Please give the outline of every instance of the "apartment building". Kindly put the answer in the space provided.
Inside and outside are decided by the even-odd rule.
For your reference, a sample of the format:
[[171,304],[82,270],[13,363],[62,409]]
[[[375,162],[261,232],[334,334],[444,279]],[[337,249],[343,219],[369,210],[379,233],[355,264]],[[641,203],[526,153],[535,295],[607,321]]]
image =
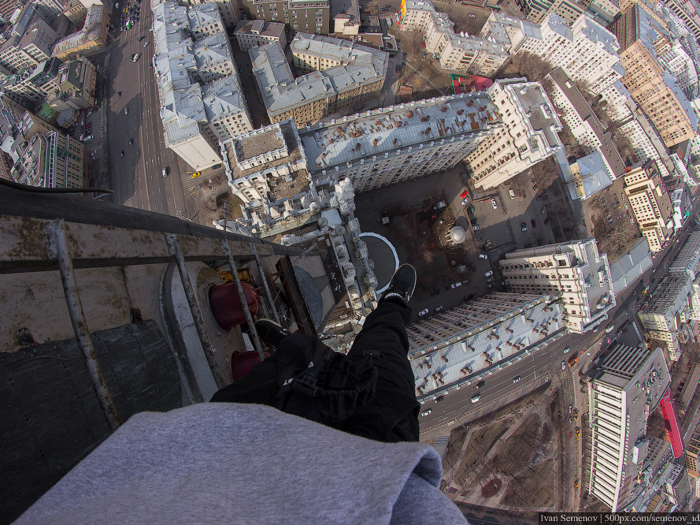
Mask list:
[[302,128],[299,133],[305,152],[309,171],[315,180],[322,181],[330,177],[351,179],[355,193],[405,181],[427,174],[450,169],[462,161],[488,136],[503,125],[488,94],[477,92],[422,100],[361,113]]
[[605,28],[587,16],[581,14],[570,28],[564,19],[554,14],[549,14],[542,24],[537,38],[526,38],[520,46],[518,50],[530,52],[547,60],[555,67],[561,67],[572,80],[586,86],[591,93],[598,95],[620,80],[625,73],[620,63],[618,38]]
[[14,162],[9,172],[13,181],[23,184],[47,188],[70,188],[85,187],[87,174],[83,144],[48,124],[26,110],[20,121],[15,123],[12,131],[4,137],[2,148]]
[[589,493],[616,512],[623,510],[634,500],[638,490],[638,478],[643,468],[649,446],[646,436],[646,426],[648,415],[655,410],[664,394],[670,386],[671,378],[661,349],[651,350],[643,346],[635,347],[618,344],[604,352],[597,361],[596,370],[588,385],[591,435]]
[[585,150],[586,155],[600,151],[611,180],[615,180],[625,172],[625,164],[612,140],[611,136],[601,122],[578,88],[566,74],[562,68],[558,67],[549,73],[546,78],[551,81],[551,96],[555,107],[561,111],[561,118],[568,126],[575,139]]
[[325,35],[329,35],[330,27],[330,15],[331,11],[330,0],[242,0],[243,7],[248,19],[289,24],[297,32]]
[[494,76],[503,63],[510,57],[506,48],[502,43],[483,38],[470,36],[463,33],[457,34],[453,31],[454,24],[446,14],[437,12],[430,0],[402,0],[398,17],[399,27],[403,30],[418,31],[422,33],[426,51],[438,55],[441,68],[460,72],[466,74],[486,76]]
[[254,76],[259,86],[268,116],[272,123],[292,119],[300,126],[314,122],[331,113],[348,106],[364,104],[365,100],[379,96],[387,73],[388,63],[388,54],[380,50],[356,44],[345,40],[308,34],[298,33],[290,44],[294,63],[297,68],[312,72],[295,79],[280,44],[276,42],[249,49]]
[[[174,151],[193,169],[200,170],[222,162],[220,142],[249,130],[253,127],[240,84],[237,70],[219,11],[213,3],[191,6],[181,6],[174,2],[166,1],[153,7],[155,51],[153,61],[161,107],[160,115],[163,123],[165,144]],[[194,41],[191,37],[199,35]]]
[[695,231],[689,235],[679,253],[670,266],[668,272],[671,273],[686,273],[692,281],[700,274],[700,232]]
[[650,15],[636,3],[610,26],[620,42],[620,59],[625,72],[622,82],[658,131],[666,147],[671,147],[696,136],[698,125],[697,116],[671,74],[666,71],[658,56],[672,48],[669,34],[656,23],[652,23]]
[[62,64],[58,74],[58,80],[60,93],[63,94],[62,100],[75,109],[82,109],[94,106],[95,100],[96,72],[96,67],[88,60],[84,58],[81,60],[75,60]]
[[230,0],[185,0],[181,3],[189,5],[195,5],[210,4],[216,6],[219,12],[221,21],[226,28],[234,28],[240,20],[240,13],[237,2]]
[[108,9],[100,4],[93,4],[88,9],[83,29],[64,38],[57,41],[53,47],[52,56],[64,61],[69,59],[92,54],[102,49],[106,44],[108,34],[110,15]]
[[683,183],[678,187],[669,193],[673,209],[673,214],[672,216],[674,231],[679,232],[688,219],[691,217],[693,210],[693,206],[692,197],[687,187]]
[[608,318],[607,312],[616,305],[609,263],[606,254],[599,254],[595,238],[560,243],[533,248],[520,249],[506,254],[505,258],[499,262],[507,289],[512,292],[557,295],[561,301],[569,331],[576,333],[583,333],[596,328]]
[[694,292],[693,283],[689,276],[684,273],[675,273],[665,276],[655,291],[653,297],[649,300],[645,309],[638,314],[643,326],[649,333],[652,339],[656,339],[666,341],[670,359],[677,361],[682,353],[679,343],[686,343],[690,337],[690,333],[685,322],[691,319],[697,320],[691,303]]
[[664,183],[654,163],[648,161],[641,165],[636,166],[624,176],[625,192],[636,221],[642,233],[648,239],[650,251],[659,252],[673,233],[673,223],[672,219],[673,209],[669,194],[666,190]]
[[692,0],[665,0],[664,3],[671,11],[683,21],[686,26],[692,33],[695,40],[700,40],[700,15],[697,8]]
[[284,23],[267,22],[260,20],[251,21],[247,20],[243,20],[238,23],[234,33],[240,49],[246,51],[253,47],[262,45],[272,42],[278,42],[283,50],[286,46],[285,27]]
[[558,135],[563,128],[552,104],[540,83],[534,83],[523,79],[496,80],[487,92],[498,108],[499,115],[505,124],[481,142],[478,147],[466,157],[466,162],[471,172],[471,177],[476,187],[487,189],[496,187],[514,176],[558,151],[564,149]]
[[47,61],[52,55],[52,47],[59,37],[57,33],[43,20],[37,19],[26,30],[22,35],[15,34],[5,41],[0,48],[0,65],[12,73],[16,73],[25,68],[35,69],[41,62]]
[[502,366],[522,355],[528,355],[548,345],[564,335],[566,331],[562,306],[545,294],[509,293],[497,292],[467,302],[459,306],[439,313],[427,319],[413,323],[407,327],[409,346],[408,355],[416,382],[416,395],[419,400],[446,394],[453,390],[477,381],[491,369]]
[[63,15],[70,20],[71,23],[75,26],[80,26],[84,21],[86,17],[87,13],[87,7],[84,5],[82,0],[68,0],[64,5],[63,11]]
[[507,52],[511,54],[515,54],[519,51],[521,44],[529,38],[541,38],[540,26],[527,20],[522,20],[501,11],[493,10],[479,33],[479,38],[495,41],[504,45]]
[[622,123],[619,128],[621,133],[630,140],[635,152],[635,157],[639,163],[644,163],[648,161],[653,162],[663,178],[670,176],[674,168],[662,139],[657,130],[645,115],[640,111],[635,111],[630,118]]
[[686,454],[686,467],[688,475],[696,479],[700,478],[700,474],[698,470],[698,459],[700,451],[700,436],[694,435],[686,446],[685,452]]

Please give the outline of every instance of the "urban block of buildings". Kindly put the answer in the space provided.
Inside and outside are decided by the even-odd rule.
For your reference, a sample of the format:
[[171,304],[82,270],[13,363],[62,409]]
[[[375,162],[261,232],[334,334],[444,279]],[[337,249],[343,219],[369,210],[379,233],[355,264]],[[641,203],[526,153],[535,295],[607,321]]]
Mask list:
[[215,4],[210,3],[186,7],[167,0],[153,6],[154,20],[153,27],[155,50],[153,61],[161,108],[160,115],[163,123],[165,144],[182,158],[188,165],[197,170],[203,169],[222,162],[220,142],[252,129],[252,124],[231,49],[219,11]]
[[61,61],[55,58],[51,58],[40,63],[34,68],[21,69],[18,73],[4,77],[0,81],[0,88],[5,95],[22,105],[28,108],[35,109],[44,99],[48,94],[58,89],[58,75],[61,65]]
[[656,163],[648,161],[641,165],[635,166],[624,177],[625,191],[630,207],[641,232],[648,239],[650,251],[655,252],[660,251],[673,233],[673,221],[672,217],[673,211],[671,200],[657,167]]
[[242,20],[237,24],[234,34],[237,40],[239,47],[242,51],[247,51],[253,47],[262,45],[273,42],[278,42],[283,50],[286,46],[285,27],[283,23],[268,22],[260,20]]
[[557,133],[563,129],[552,103],[540,83],[529,82],[523,78],[518,79],[496,80],[488,90],[488,94],[498,109],[498,113],[504,125],[483,140],[466,158],[474,185],[485,189],[494,188],[537,163],[564,149]]
[[72,60],[61,65],[58,74],[58,88],[54,103],[49,102],[56,111],[60,111],[69,108],[78,110],[88,108],[94,106],[95,100],[96,76],[96,67],[88,60],[84,58],[80,60]]
[[670,273],[664,277],[657,287],[653,296],[648,302],[646,308],[638,314],[643,325],[652,339],[666,341],[670,360],[676,361],[680,358],[682,351],[679,343],[685,343],[692,337],[688,325],[689,320],[700,320],[694,311],[693,304],[695,290],[691,279],[686,273]]
[[584,333],[597,327],[608,318],[608,313],[616,304],[610,268],[606,254],[599,254],[595,239],[590,239],[517,250],[509,253],[499,262],[507,289],[512,292],[558,296],[561,302],[568,331],[575,333]]
[[24,13],[25,23],[19,22],[14,25],[9,38],[0,47],[0,65],[11,73],[17,73],[24,69],[34,69],[42,62],[47,61],[52,55],[52,49],[59,36],[41,16],[37,11],[29,8],[30,4]]
[[29,111],[2,97],[0,116],[1,150],[8,155],[12,164],[9,168],[10,179],[22,184],[47,188],[68,188],[85,187],[87,174],[84,148],[82,143],[45,122]]
[[552,64],[555,68],[560,66],[569,78],[581,85],[585,85],[589,91],[597,95],[602,93],[620,79],[624,73],[618,53],[619,45],[616,37],[603,26],[585,15],[578,16],[572,24],[568,24],[563,18],[555,14],[548,15],[540,26],[500,13],[492,13],[480,33],[482,37],[500,42],[509,49],[510,53],[528,52],[538,56]]
[[649,463],[650,444],[646,437],[647,416],[656,409],[671,383],[671,378],[661,349],[651,350],[641,346],[635,348],[617,343],[596,360],[596,370],[590,373],[588,389],[591,435],[589,493],[608,506],[614,512],[629,510],[644,488],[637,480]]
[[263,20],[269,22],[276,22],[288,24],[297,32],[325,35],[329,34],[331,8],[330,0],[242,0],[242,6],[249,20]]
[[671,35],[658,24],[654,22],[651,14],[638,4],[633,4],[610,28],[616,35],[620,45],[619,51],[621,63],[625,73],[622,82],[641,109],[649,118],[659,133],[666,147],[670,147],[695,137],[698,129],[698,118],[686,97],[676,82],[676,78],[664,66],[659,56],[672,49]]
[[346,39],[365,45],[377,48],[387,52],[391,55],[396,54],[398,50],[397,39],[388,31],[391,26],[392,20],[381,17],[372,15],[360,15],[359,8],[359,4],[353,3],[345,12],[337,14],[334,18],[334,31],[331,36]]
[[270,122],[277,122],[293,118],[299,127],[314,122],[345,107],[356,105],[364,105],[364,101],[378,97],[385,81],[388,65],[388,54],[380,50],[356,44],[345,40],[309,34],[298,33],[290,44],[294,66],[303,71],[312,71],[295,79],[281,46],[278,41],[249,49],[254,76],[258,84]]
[[89,55],[101,50],[106,44],[108,33],[110,17],[109,10],[104,6],[100,4],[93,4],[88,8],[84,24],[83,29],[59,40],[54,44],[51,56],[55,57],[63,61],[81,56]]
[[402,0],[398,15],[398,27],[403,30],[418,31],[422,33],[426,51],[438,55],[441,68],[467,74],[493,77],[503,63],[509,58],[509,54],[505,47],[502,43],[479,37],[455,33],[453,29],[454,24],[446,14],[437,12],[430,0]]
[[468,302],[407,326],[409,357],[416,381],[416,395],[419,400],[446,394],[451,390],[478,380],[489,371],[515,361],[553,342],[566,333],[563,308],[559,302],[552,302],[552,298],[546,294],[513,293],[495,292]]

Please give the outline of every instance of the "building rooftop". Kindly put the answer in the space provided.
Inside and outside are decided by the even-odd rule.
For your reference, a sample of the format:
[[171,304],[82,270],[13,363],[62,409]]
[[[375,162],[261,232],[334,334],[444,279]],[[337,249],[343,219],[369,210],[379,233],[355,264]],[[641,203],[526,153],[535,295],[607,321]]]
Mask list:
[[216,33],[193,42],[193,50],[197,68],[203,70],[214,66],[223,62],[234,62],[230,46],[225,33]]
[[280,38],[284,33],[285,23],[268,22],[260,20],[241,20],[237,25],[235,32],[236,35],[241,34],[251,34],[274,38]]
[[653,264],[647,238],[642,237],[631,249],[623,254],[615,261],[610,264],[611,273],[611,277],[615,294],[618,295],[630,285],[636,282]]
[[246,102],[236,76],[227,76],[222,78],[215,80],[202,86],[202,102],[203,102],[207,120],[211,122],[232,114],[242,112],[247,113],[247,109]]
[[[684,273],[670,273],[665,276],[659,284],[652,297],[648,302],[646,307],[642,315],[652,315],[656,314],[665,315],[668,313],[674,314],[679,301],[684,301],[691,288],[691,281],[689,276]],[[669,312],[669,308],[673,309],[673,312]]]
[[612,185],[612,180],[605,165],[602,154],[598,151],[586,156],[581,158],[571,167],[572,175],[572,181],[576,195],[571,197],[586,199],[592,196],[603,189]]
[[300,129],[300,136],[305,149],[311,171],[322,169],[345,162],[351,162],[369,156],[378,156],[399,149],[418,147],[422,142],[437,141],[448,141],[465,134],[487,129],[489,125],[500,121],[493,104],[486,93],[469,93],[414,102],[381,109],[370,114],[360,114]]
[[[302,150],[298,141],[295,127],[292,121],[289,120],[247,132],[230,140],[224,141],[232,174],[231,181],[249,176],[258,172],[262,169],[267,170],[286,164],[294,165],[298,163],[303,164],[305,161]],[[265,159],[264,165],[256,165],[249,168],[241,166],[240,162],[252,160],[256,157],[279,149],[285,149],[284,154],[275,159]],[[281,133],[281,141],[278,132]]]
[[194,32],[203,27],[221,23],[221,17],[217,6],[213,3],[204,3],[202,4],[192,5],[188,6],[187,13],[190,28]]
[[523,113],[533,130],[538,131],[542,131],[550,148],[554,148],[561,144],[557,131],[561,129],[561,124],[548,97],[539,83],[522,83],[512,86],[504,83],[504,89],[508,89],[517,100],[519,109]]
[[[549,296],[542,295],[502,293],[498,291],[406,327],[410,343],[409,357],[416,381],[419,398],[442,394],[461,384],[480,380],[489,370],[508,362],[519,361],[538,347],[548,345],[563,334],[566,326],[561,305],[557,302],[548,304]],[[444,317],[452,328],[448,330],[442,328],[440,320]],[[521,302],[517,307],[512,307],[512,302]]]

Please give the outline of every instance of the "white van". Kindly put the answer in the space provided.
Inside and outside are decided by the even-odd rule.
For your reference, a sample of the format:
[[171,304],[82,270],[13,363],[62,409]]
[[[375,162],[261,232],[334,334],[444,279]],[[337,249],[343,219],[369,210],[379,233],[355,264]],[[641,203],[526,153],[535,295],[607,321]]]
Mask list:
[[163,177],[167,177],[167,168],[163,168],[162,171],[162,175]]
[[509,195],[511,199],[514,199],[516,195],[515,194],[514,190],[512,189],[513,188],[509,189]]
[[471,402],[474,403],[478,402],[480,399],[480,394],[476,394],[471,398]]

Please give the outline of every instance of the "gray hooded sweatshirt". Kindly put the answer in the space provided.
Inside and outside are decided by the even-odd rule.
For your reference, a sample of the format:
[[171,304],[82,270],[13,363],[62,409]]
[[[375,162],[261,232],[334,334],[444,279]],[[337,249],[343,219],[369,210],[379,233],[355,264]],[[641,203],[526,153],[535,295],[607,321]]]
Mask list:
[[460,511],[438,488],[442,473],[441,460],[434,448],[422,443],[386,444],[351,435],[265,406],[227,403],[203,403],[164,413],[145,412],[135,415],[63,478],[16,521],[17,525],[34,524],[71,525],[113,523],[138,524],[266,524],[299,523],[306,525],[323,524],[438,524],[467,523]]

